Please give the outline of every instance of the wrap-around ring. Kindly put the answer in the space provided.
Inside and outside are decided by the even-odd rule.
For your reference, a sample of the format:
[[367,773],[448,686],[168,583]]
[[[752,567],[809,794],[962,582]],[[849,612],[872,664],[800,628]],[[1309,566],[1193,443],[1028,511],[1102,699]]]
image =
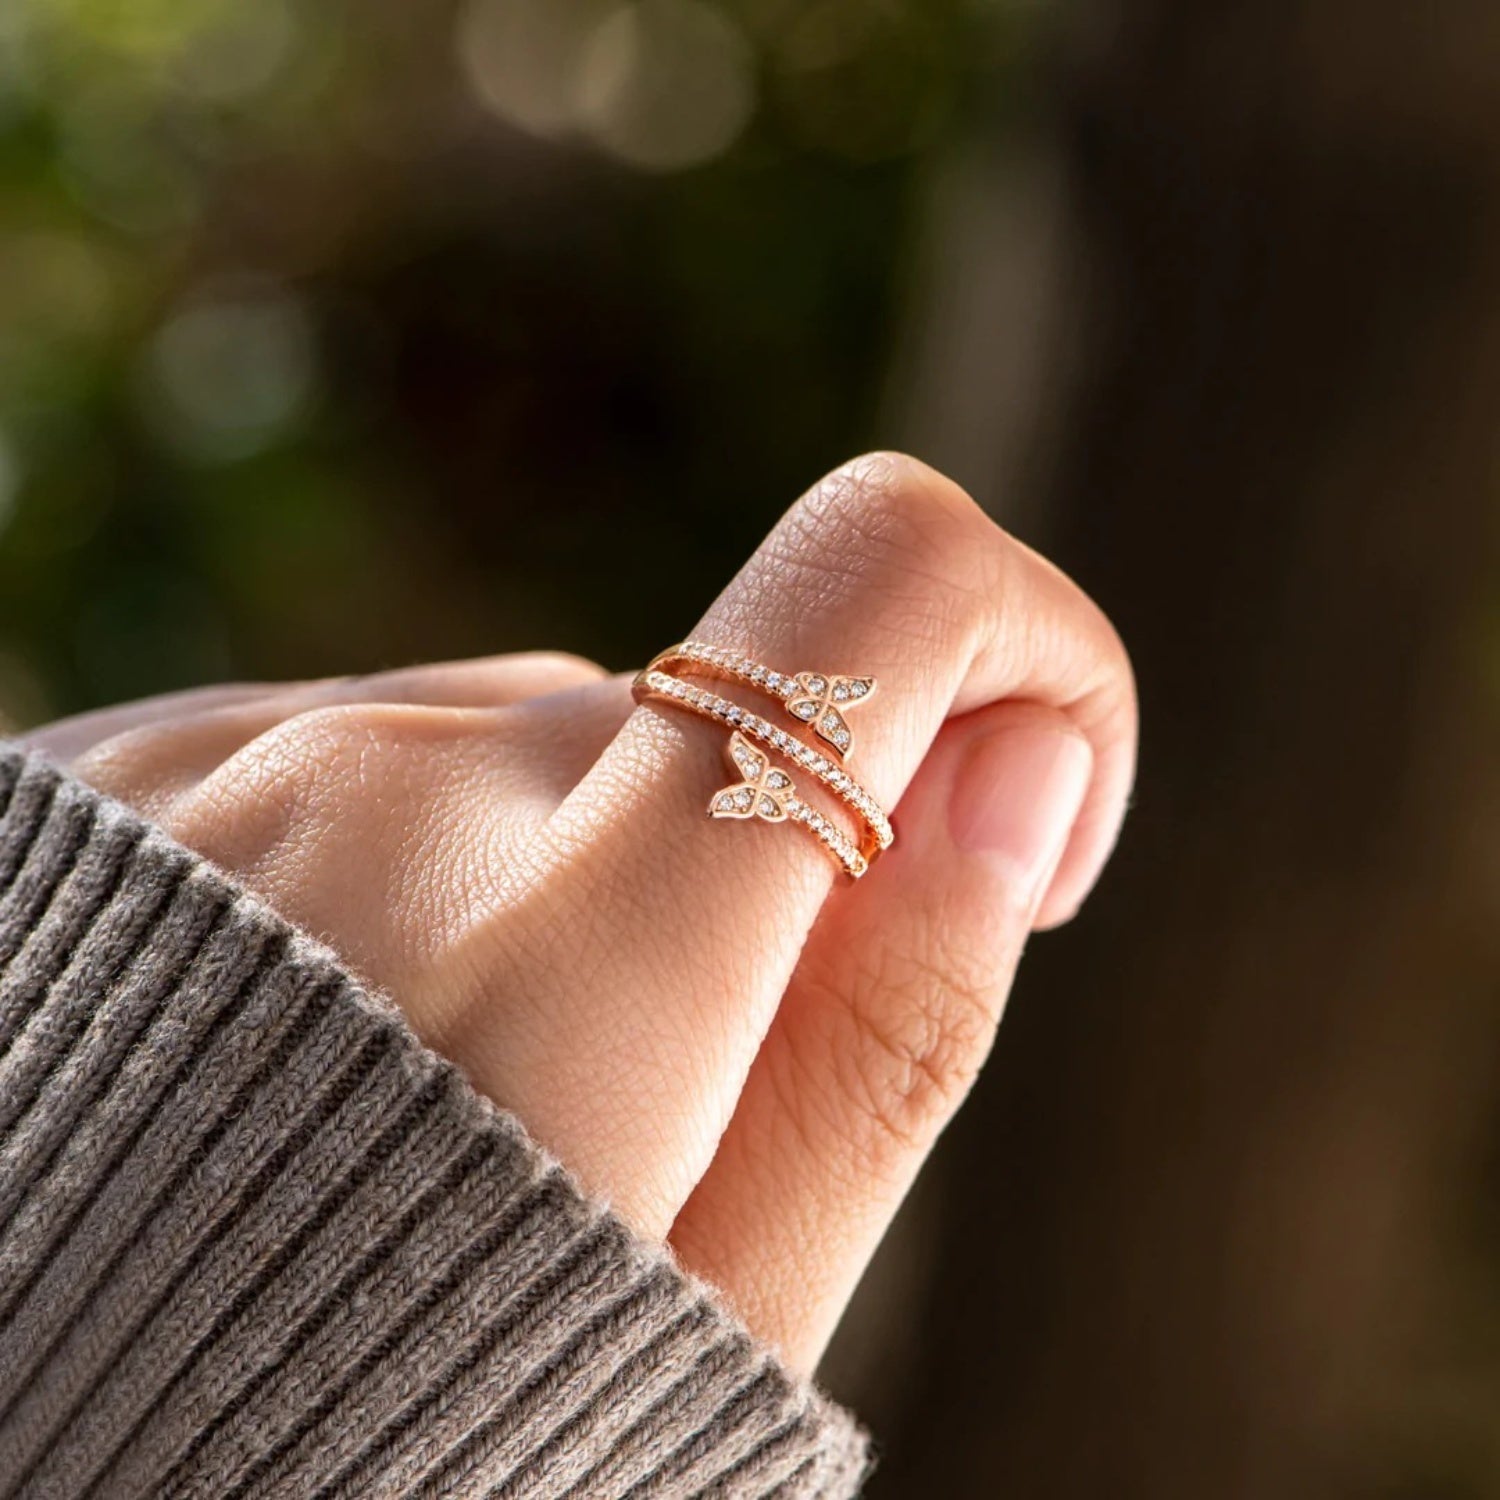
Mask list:
[[[895,838],[889,818],[869,792],[832,758],[738,704],[674,675],[670,669],[703,670],[756,688],[782,700],[793,719],[812,728],[836,750],[848,755],[853,742],[842,712],[874,695],[874,679],[813,672],[790,674],[773,672],[747,656],[695,642],[685,642],[659,654],[636,677],[632,690],[637,701],[662,700],[724,725],[731,730],[725,756],[740,779],[717,792],[707,805],[710,817],[799,823],[816,837],[847,875],[857,879]],[[791,774],[772,763],[777,754],[795,770],[808,772],[856,816],[862,828],[857,840],[801,798]]]

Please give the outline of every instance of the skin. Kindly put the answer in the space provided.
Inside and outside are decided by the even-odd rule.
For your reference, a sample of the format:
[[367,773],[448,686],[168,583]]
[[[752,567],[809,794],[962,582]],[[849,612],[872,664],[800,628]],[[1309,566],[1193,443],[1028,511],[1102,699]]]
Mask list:
[[[293,685],[240,685],[171,695],[60,721],[29,736],[87,781],[138,808],[336,948],[359,973],[397,999],[422,1039],[449,1057],[643,1234],[669,1240],[686,1269],[716,1284],[752,1329],[810,1372],[903,1194],[984,1062],[1028,932],[1067,920],[1093,885],[1117,836],[1134,770],[1137,707],[1128,659],[1110,623],[1073,583],[993,523],[951,482],[910,458],[876,453],[835,471],[795,504],[692,632],[787,670],[859,671],[879,678],[880,692],[852,718],[859,748],[850,766],[895,817],[899,840],[859,883],[842,882],[816,842],[792,827],[706,821],[707,798],[726,782],[722,730],[674,709],[632,705],[628,681],[572,656],[530,654]],[[1059,835],[1026,853],[986,846],[979,808],[1004,825],[1031,811]],[[1063,771],[1038,782],[1039,756]]]

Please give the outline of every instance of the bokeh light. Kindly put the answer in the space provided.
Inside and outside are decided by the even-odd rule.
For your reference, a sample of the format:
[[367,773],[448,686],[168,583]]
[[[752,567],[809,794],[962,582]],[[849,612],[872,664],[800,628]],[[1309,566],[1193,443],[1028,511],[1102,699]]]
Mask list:
[[181,47],[170,67],[176,87],[191,97],[213,102],[238,102],[251,98],[269,85],[293,55],[297,39],[297,26],[285,0],[255,0],[254,5],[236,4],[220,25],[208,28]]
[[272,288],[199,295],[172,315],[155,334],[145,352],[141,368],[144,401],[160,433],[187,454],[210,461],[241,459],[284,437],[307,406],[315,385],[314,341],[304,311],[293,297]]
[[7,234],[0,230],[0,323],[11,338],[44,339],[89,339],[107,336],[115,309],[116,280],[109,253],[94,237],[79,231],[40,227]]
[[727,12],[703,0],[475,0],[458,20],[457,53],[477,98],[501,119],[543,137],[582,136],[625,165],[652,171],[678,170],[711,161],[734,144],[753,114],[756,100],[754,51]]
[[634,166],[655,170],[680,169],[710,161],[735,143],[755,107],[754,59],[744,36],[724,13],[698,0],[640,0],[618,6],[593,32],[584,51],[579,75],[578,100],[581,121],[591,137],[611,154]]
[[612,14],[612,0],[473,0],[459,17],[456,33],[457,53],[477,98],[503,120],[542,137],[563,134],[576,128],[579,77],[587,47],[600,21]]

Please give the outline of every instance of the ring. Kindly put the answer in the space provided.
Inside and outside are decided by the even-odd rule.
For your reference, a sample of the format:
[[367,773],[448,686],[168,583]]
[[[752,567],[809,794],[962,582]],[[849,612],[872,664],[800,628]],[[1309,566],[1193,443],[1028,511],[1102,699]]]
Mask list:
[[[707,807],[711,817],[799,823],[816,837],[851,878],[862,876],[876,857],[894,842],[894,831],[885,812],[863,786],[833,760],[761,717],[731,701],[663,671],[658,663],[676,658],[681,646],[661,654],[637,675],[632,688],[636,702],[663,699],[731,729],[726,755],[741,779],[716,793]],[[768,751],[782,755],[795,768],[807,771],[854,813],[861,823],[861,836],[857,841],[798,796],[792,777],[772,764]]]
[[746,656],[691,639],[662,651],[647,666],[669,672],[684,666],[707,667],[714,675],[748,684],[783,700],[787,713],[808,726],[843,759],[852,754],[853,737],[844,715],[873,696],[877,686],[874,678],[817,672],[779,673]]

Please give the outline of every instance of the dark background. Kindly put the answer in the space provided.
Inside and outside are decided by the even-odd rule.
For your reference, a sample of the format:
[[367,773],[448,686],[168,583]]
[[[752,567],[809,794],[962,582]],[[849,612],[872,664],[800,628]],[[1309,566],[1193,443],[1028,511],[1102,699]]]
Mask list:
[[570,647],[624,669],[683,632],[780,511],[817,474],[864,447],[904,446],[953,473],[1002,521],[1070,570],[1113,616],[1137,663],[1145,724],[1141,781],[1120,854],[1082,918],[1033,946],[992,1065],[901,1217],[824,1372],[885,1439],[875,1497],[1457,1500],[1500,1497],[1500,782],[1495,739],[1500,637],[1493,523],[1500,463],[1500,8],[1489,0],[575,0],[7,0],[0,8],[0,715],[15,728],[78,708],[222,677],[295,677],[532,646]]

